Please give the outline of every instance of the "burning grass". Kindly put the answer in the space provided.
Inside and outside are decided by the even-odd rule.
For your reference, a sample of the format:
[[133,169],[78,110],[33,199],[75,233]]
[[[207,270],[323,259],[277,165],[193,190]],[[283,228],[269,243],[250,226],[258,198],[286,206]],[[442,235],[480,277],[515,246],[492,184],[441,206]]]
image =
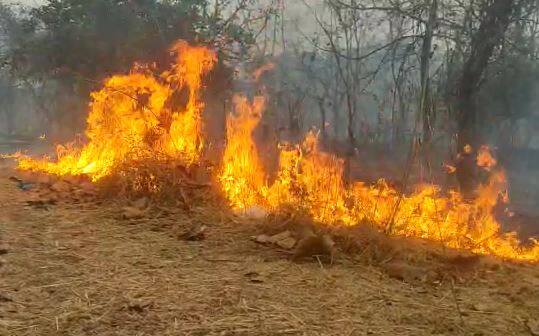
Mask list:
[[500,199],[507,200],[506,179],[503,170],[496,167],[496,162],[487,147],[480,148],[477,164],[490,172],[489,180],[478,189],[476,199],[466,202],[458,192],[450,191],[445,195],[436,185],[426,184],[416,186],[412,194],[402,195],[383,180],[372,186],[358,181],[347,187],[343,179],[343,160],[319,150],[317,136],[311,131],[300,146],[281,148],[277,178],[272,183],[268,183],[268,175],[260,166],[252,131],[260,116],[249,113],[255,108],[260,109],[256,101],[251,108],[244,98],[240,108],[236,108],[237,115],[230,118],[227,140],[234,155],[224,155],[221,179],[222,187],[236,211],[246,211],[251,207],[262,207],[273,213],[283,207],[292,208],[306,212],[315,220],[331,226],[354,226],[369,223],[379,230],[392,235],[421,238],[437,241],[449,248],[464,249],[481,254],[489,254],[504,258],[529,261],[539,261],[539,243],[533,240],[530,247],[522,247],[515,233],[503,233],[493,211]]
[[100,179],[97,184],[105,197],[116,197],[120,196],[129,199],[148,198],[155,202],[178,207],[185,210],[202,203],[213,203],[216,198],[210,185],[204,182],[196,175],[207,175],[198,173],[206,167],[194,166],[186,167],[173,160],[155,159],[145,159],[138,161],[130,161],[119,166],[112,174]]
[[[402,194],[380,179],[374,186],[358,182],[347,185],[343,179],[343,160],[318,148],[318,139],[314,132],[308,133],[300,145],[280,145],[279,164],[275,179],[270,182],[252,136],[264,109],[264,98],[258,97],[252,102],[238,95],[234,99],[235,110],[227,120],[227,142],[216,180],[233,210],[246,213],[254,207],[276,213],[287,207],[306,213],[314,220],[330,227],[344,227],[370,225],[380,231],[391,235],[429,239],[449,248],[464,249],[481,254],[489,254],[508,259],[531,261],[539,261],[539,244],[534,241],[525,249],[513,233],[503,233],[494,214],[494,209],[501,199],[506,198],[506,180],[503,170],[499,168],[488,147],[480,147],[476,163],[491,176],[477,191],[477,198],[468,202],[456,191],[443,192],[435,184],[416,185],[412,193]],[[58,147],[56,160],[19,157],[19,169],[35,170],[57,175],[87,175],[94,181],[108,181],[128,195],[155,195],[166,194],[178,199],[180,204],[187,204],[190,197],[184,193],[186,185],[195,186],[191,168],[200,164],[204,147],[204,135],[201,115],[205,104],[200,99],[203,76],[211,70],[216,60],[216,54],[205,47],[193,47],[180,40],[171,50],[176,56],[176,63],[167,71],[155,77],[146,66],[136,66],[131,74],[114,76],[107,80],[100,91],[93,93],[86,133],[87,141]],[[182,92],[186,93],[185,104],[180,103]]]
[[[197,163],[200,159],[203,145],[201,115],[204,105],[199,98],[202,76],[211,70],[216,60],[216,54],[204,47],[191,47],[181,40],[171,48],[171,52],[177,55],[176,62],[170,70],[157,77],[151,74],[147,66],[136,66],[130,74],[113,76],[107,80],[101,90],[92,94],[86,133],[87,141],[83,144],[79,142],[63,146],[58,146],[56,160],[45,159],[39,160],[23,157],[19,161],[19,168],[27,170],[36,170],[58,175],[89,175],[94,182],[111,174],[120,166],[132,162],[165,158],[166,160],[173,159],[187,166]],[[187,89],[188,95],[186,106],[179,106],[175,100],[175,94]]]

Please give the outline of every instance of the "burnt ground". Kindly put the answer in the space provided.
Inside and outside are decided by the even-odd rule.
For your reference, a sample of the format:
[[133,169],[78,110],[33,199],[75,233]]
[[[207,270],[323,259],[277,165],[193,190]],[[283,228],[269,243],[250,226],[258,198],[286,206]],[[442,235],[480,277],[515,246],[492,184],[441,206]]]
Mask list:
[[[539,303],[539,266],[498,263],[496,267],[475,271],[463,281],[407,282],[392,278],[378,266],[358,261],[350,256],[338,255],[333,266],[314,261],[292,262],[274,248],[258,245],[249,238],[257,232],[255,223],[230,216],[215,209],[201,207],[159,218],[148,217],[129,221],[118,219],[118,207],[114,202],[73,204],[60,203],[47,210],[26,206],[27,194],[6,178],[12,173],[7,167],[0,174],[0,335],[337,335],[537,335]],[[206,240],[191,242],[178,239],[174,229],[195,224],[208,226]]]

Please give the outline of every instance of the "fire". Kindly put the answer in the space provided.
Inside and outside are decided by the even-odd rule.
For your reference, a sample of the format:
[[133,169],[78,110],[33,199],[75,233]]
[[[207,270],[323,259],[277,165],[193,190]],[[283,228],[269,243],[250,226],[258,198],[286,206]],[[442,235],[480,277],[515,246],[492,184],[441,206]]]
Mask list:
[[[457,191],[444,192],[436,185],[428,184],[416,186],[412,193],[401,194],[382,179],[372,186],[361,182],[347,184],[343,179],[344,163],[342,159],[320,150],[316,133],[310,131],[300,145],[280,145],[279,164],[274,180],[270,182],[252,135],[264,111],[265,98],[257,97],[251,103],[246,97],[236,96],[234,100],[235,112],[227,118],[227,142],[217,179],[232,208],[237,211],[246,211],[253,208],[277,211],[283,208],[293,208],[308,214],[315,220],[329,225],[352,226],[368,223],[389,234],[429,239],[451,248],[465,249],[481,254],[490,254],[508,259],[539,261],[539,242],[533,242],[531,246],[523,248],[515,233],[503,233],[493,211],[501,199],[507,203],[506,180],[505,176],[487,146],[479,147],[476,163],[491,175],[487,182],[479,187],[475,201],[466,201]],[[55,159],[33,159],[16,153],[20,169],[36,170],[58,175],[72,175],[87,174],[94,182],[132,163],[159,160],[177,162],[189,166],[200,161],[204,147],[203,128],[201,117],[204,106],[200,96],[203,76],[212,69],[216,61],[216,54],[205,47],[194,47],[181,40],[170,49],[176,56],[175,64],[167,71],[158,76],[153,75],[147,66],[135,66],[130,74],[113,76],[106,81],[102,89],[92,94],[85,139],[57,147]],[[472,154],[472,146],[465,146],[465,153]],[[268,67],[259,70],[268,71]]]
[[272,70],[275,68],[275,64],[270,62],[271,63],[266,63],[260,67],[254,70],[253,75],[252,74],[254,81],[258,82],[260,78],[263,74]]
[[332,155],[319,151],[317,135],[310,131],[301,145],[293,149],[282,149],[280,155],[279,170],[275,181],[266,194],[269,204],[275,209],[286,205],[301,209],[309,213],[317,221],[333,224],[340,221],[344,224],[350,224],[345,205],[346,197],[346,192],[342,178],[343,168],[343,161]]
[[[171,157],[189,165],[198,161],[203,148],[201,114],[204,106],[200,99],[200,93],[202,76],[211,70],[216,60],[216,54],[207,48],[189,46],[185,41],[179,41],[170,49],[176,56],[176,64],[158,78],[151,74],[147,66],[136,66],[129,75],[117,75],[108,79],[101,90],[91,94],[92,101],[87,121],[86,136],[87,140],[84,144],[80,141],[57,147],[55,161],[47,158],[39,160],[23,157],[19,159],[19,168],[27,170],[36,170],[58,175],[72,175],[87,174],[95,181],[110,174],[115,166],[130,160],[138,160],[147,157]],[[175,94],[183,89],[188,90],[187,103],[185,107],[177,105],[173,100]]]
[[[444,193],[435,185],[427,184],[418,186],[411,194],[403,195],[380,179],[374,186],[359,182],[347,186],[342,178],[344,162],[335,156],[319,150],[317,135],[312,132],[308,133],[303,143],[298,146],[281,146],[278,171],[274,182],[269,186],[266,181],[266,174],[256,152],[256,146],[252,138],[252,133],[260,118],[261,106],[256,104],[256,113],[251,113],[253,108],[242,98],[236,106],[236,112],[240,106],[238,116],[230,116],[227,123],[227,143],[220,176],[221,186],[235,210],[246,210],[250,207],[261,207],[273,212],[286,205],[307,212],[316,220],[331,225],[361,225],[365,223],[373,224],[383,231],[393,235],[416,237],[437,241],[450,248],[466,249],[481,254],[490,254],[509,259],[535,261],[539,260],[539,242],[534,242],[531,247],[523,248],[515,233],[502,233],[500,224],[494,216],[494,209],[500,198],[506,198],[506,179],[503,170],[497,169],[493,158],[489,152],[491,175],[487,183],[481,186],[474,201],[468,202],[456,191]],[[480,151],[477,162],[482,164],[486,153]]]
[[447,174],[454,174],[457,170],[457,168],[455,166],[445,163],[444,162],[443,167]]
[[237,96],[234,99],[234,103],[236,115],[230,115],[227,120],[227,145],[224,154],[223,161],[224,163],[218,177],[224,192],[233,208],[237,210],[246,209],[251,206],[258,204],[262,202],[261,193],[265,188],[265,182],[266,178],[252,134],[259,122],[262,115],[262,111],[264,106],[264,99],[260,97],[256,98],[252,104],[245,97]]
[[173,67],[172,72],[164,74],[168,82],[182,86],[187,85],[189,92],[189,96],[186,111],[176,112],[172,113],[172,122],[169,131],[169,136],[167,143],[168,153],[172,155],[181,154],[186,161],[191,164],[197,162],[200,158],[203,146],[201,114],[204,108],[204,103],[200,101],[200,91],[202,83],[202,75],[212,69],[216,59],[216,54],[210,50],[204,47],[192,47],[183,41],[178,41],[171,50],[177,54],[177,62]]
[[496,160],[492,155],[491,151],[489,147],[485,145],[484,145],[479,148],[478,154],[476,159],[477,165],[478,166],[483,168],[488,171],[489,171],[498,164]]

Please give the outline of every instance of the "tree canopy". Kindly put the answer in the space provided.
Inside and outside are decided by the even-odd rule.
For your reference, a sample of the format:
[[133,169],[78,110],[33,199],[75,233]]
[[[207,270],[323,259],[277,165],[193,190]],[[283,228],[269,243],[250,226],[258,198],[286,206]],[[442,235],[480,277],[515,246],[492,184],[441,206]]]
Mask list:
[[19,76],[34,78],[46,77],[60,79],[71,79],[75,76],[91,79],[98,79],[114,73],[126,71],[136,62],[152,62],[166,59],[168,45],[178,39],[216,44],[225,40],[229,43],[236,42],[240,47],[248,44],[251,40],[248,33],[232,22],[222,23],[226,20],[219,13],[209,12],[210,1],[206,0],[62,0],[52,0],[42,6],[13,13],[6,6],[2,7],[3,26],[9,38],[10,47],[2,56],[3,63]]

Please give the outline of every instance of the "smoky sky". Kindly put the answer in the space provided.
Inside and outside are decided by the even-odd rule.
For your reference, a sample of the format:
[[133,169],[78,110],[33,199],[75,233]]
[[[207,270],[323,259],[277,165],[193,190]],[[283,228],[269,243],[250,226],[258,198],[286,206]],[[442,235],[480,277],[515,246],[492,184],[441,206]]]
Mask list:
[[21,4],[27,6],[38,6],[48,1],[44,0],[2,0],[1,2],[9,4]]

